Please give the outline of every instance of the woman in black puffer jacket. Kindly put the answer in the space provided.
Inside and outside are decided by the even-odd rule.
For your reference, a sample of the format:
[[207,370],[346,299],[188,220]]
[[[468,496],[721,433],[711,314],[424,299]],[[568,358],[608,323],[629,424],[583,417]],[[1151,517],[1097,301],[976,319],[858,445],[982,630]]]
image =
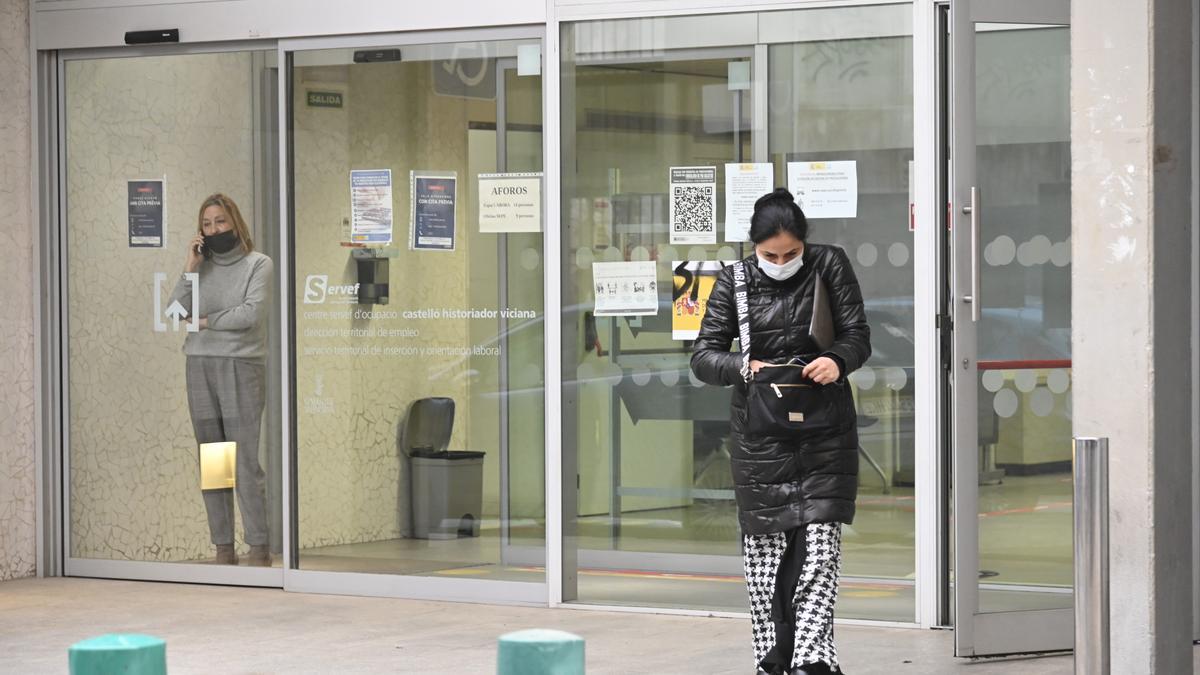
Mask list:
[[[740,524],[744,538],[744,563],[752,613],[755,659],[759,673],[841,673],[833,641],[832,619],[841,559],[841,523],[852,523],[857,489],[858,458],[852,396],[845,376],[862,366],[871,353],[869,331],[858,281],[846,254],[841,248],[806,243],[807,221],[788,190],[780,188],[756,201],[750,233],[756,252],[744,261],[749,297],[751,371],[799,357],[805,362],[804,376],[820,385],[835,387],[849,416],[837,431],[810,437],[800,432],[794,439],[757,438],[746,433],[747,409],[741,355],[729,350],[739,331],[731,265],[722,271],[709,298],[690,366],[705,383],[735,386],[732,405],[732,468]],[[830,299],[835,337],[832,346],[820,351],[809,334],[815,285],[819,278],[825,285]]]

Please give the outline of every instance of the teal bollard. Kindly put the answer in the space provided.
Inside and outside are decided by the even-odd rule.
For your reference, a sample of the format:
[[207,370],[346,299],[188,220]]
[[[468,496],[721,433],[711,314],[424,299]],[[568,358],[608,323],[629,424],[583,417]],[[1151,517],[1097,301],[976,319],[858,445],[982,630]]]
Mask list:
[[585,641],[579,636],[561,631],[545,629],[530,629],[505,634],[499,638],[498,675],[583,675],[585,671]]
[[136,634],[108,634],[78,642],[69,648],[69,675],[166,675],[166,642],[158,637]]

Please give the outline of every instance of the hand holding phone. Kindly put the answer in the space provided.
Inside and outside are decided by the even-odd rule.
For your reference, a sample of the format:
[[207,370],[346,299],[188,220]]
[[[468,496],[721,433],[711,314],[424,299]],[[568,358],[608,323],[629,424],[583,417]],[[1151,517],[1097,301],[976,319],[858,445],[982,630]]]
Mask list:
[[195,272],[198,268],[205,256],[204,245],[204,239],[202,234],[197,233],[189,242],[185,264],[185,272]]

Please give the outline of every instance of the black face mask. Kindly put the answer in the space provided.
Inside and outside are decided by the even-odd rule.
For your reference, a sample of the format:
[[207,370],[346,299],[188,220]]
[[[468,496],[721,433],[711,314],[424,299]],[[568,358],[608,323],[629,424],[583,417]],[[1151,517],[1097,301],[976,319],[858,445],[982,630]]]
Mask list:
[[215,253],[222,254],[230,252],[238,245],[239,241],[236,231],[229,230],[210,236],[204,236],[204,249],[207,254]]

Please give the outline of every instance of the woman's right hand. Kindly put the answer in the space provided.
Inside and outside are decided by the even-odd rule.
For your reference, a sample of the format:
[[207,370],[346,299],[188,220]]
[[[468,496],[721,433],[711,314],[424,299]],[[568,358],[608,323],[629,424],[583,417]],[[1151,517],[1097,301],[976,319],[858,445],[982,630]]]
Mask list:
[[190,240],[185,261],[185,272],[192,273],[198,269],[203,259],[202,246],[203,248],[204,238],[202,234],[198,233]]
[[762,361],[756,360],[751,360],[749,365],[752,373],[758,373],[760,369],[767,366],[768,364]]

